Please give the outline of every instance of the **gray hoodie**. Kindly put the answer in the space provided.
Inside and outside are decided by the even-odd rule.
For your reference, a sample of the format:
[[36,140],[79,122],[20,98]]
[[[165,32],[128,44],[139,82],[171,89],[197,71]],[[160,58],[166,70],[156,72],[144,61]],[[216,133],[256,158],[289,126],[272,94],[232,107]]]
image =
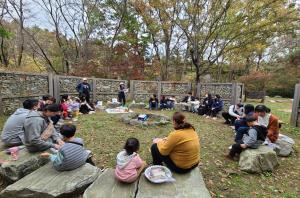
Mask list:
[[26,148],[27,148],[29,152],[34,152],[43,151],[55,146],[54,145],[53,142],[60,138],[59,134],[58,134],[54,128],[53,131],[54,129],[52,136],[46,141],[41,139],[41,135],[47,127],[49,123],[50,122],[48,117],[44,117],[42,113],[43,112],[31,111],[28,115],[25,120],[24,127],[24,137]]
[[125,168],[128,163],[138,154],[134,152],[134,153],[130,155],[129,156],[125,150],[123,150],[117,154],[117,166],[121,169]]
[[3,142],[8,145],[15,143],[16,142],[10,142],[14,139],[19,137],[21,141],[22,140],[24,139],[24,129],[23,127],[25,119],[30,111],[30,110],[22,108],[19,108],[8,118],[3,128],[2,134],[1,136],[2,142]]

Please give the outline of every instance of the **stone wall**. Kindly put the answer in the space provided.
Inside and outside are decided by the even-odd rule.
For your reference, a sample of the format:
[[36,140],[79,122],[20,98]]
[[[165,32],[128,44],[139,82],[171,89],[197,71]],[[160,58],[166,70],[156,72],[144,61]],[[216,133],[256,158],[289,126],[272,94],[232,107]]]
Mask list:
[[[23,101],[28,98],[37,98],[47,94],[54,95],[58,100],[62,94],[67,94],[73,96],[79,96],[76,90],[76,86],[81,82],[81,77],[68,76],[52,75],[53,74],[46,75],[12,72],[0,72],[0,113],[10,114],[17,108],[21,106]],[[91,98],[93,101],[100,100],[105,102],[118,97],[119,86],[120,82],[124,82],[130,93],[127,94],[127,100],[130,97],[137,102],[144,102],[148,101],[151,95],[156,94],[159,99],[162,96],[174,96],[180,102],[186,94],[192,90],[191,82],[177,82],[155,81],[140,81],[134,80],[130,81],[130,87],[127,80],[102,79],[100,78],[88,78],[88,81],[92,89]],[[197,96],[201,98],[208,92],[212,94],[220,94],[227,105],[231,103],[234,93],[238,100],[241,100],[243,91],[243,84],[227,83],[211,83],[209,84],[199,84],[197,88],[199,94]]]
[[34,98],[38,99],[40,96],[44,95],[49,94],[49,86],[48,75],[31,74],[18,72],[13,73],[5,72],[0,72],[0,94],[1,92],[0,99],[0,110],[5,114],[10,114],[15,111],[16,108],[22,106],[23,101],[29,98]]

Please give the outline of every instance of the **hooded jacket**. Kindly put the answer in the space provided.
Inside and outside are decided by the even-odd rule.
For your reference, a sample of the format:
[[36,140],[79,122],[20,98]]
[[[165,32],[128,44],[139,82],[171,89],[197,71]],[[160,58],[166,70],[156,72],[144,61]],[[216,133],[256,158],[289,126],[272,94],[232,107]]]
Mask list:
[[8,118],[3,128],[2,134],[1,137],[2,141],[6,144],[10,144],[10,140],[18,137],[22,140],[24,136],[24,130],[23,126],[25,121],[25,119],[30,111],[30,110],[22,108],[19,108]]
[[24,124],[24,135],[25,145],[27,148],[29,152],[34,152],[43,151],[48,149],[52,147],[54,147],[53,141],[57,141],[60,138],[59,135],[53,127],[53,133],[51,137],[46,141],[41,139],[41,135],[45,130],[50,122],[48,117],[43,116],[42,113],[43,112],[31,111],[26,118]]
[[138,155],[135,153],[134,153],[130,155],[129,156],[125,150],[122,151],[117,154],[117,166],[121,169],[125,168],[128,163],[136,156]]

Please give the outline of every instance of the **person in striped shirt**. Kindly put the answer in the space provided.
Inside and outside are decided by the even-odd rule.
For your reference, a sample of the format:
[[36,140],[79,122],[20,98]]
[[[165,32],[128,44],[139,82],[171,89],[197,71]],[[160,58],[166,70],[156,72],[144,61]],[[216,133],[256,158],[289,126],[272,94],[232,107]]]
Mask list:
[[63,146],[58,150],[56,154],[51,154],[47,152],[42,153],[41,156],[43,157],[50,158],[50,159],[53,163],[53,167],[58,171],[67,171],[76,169],[83,165],[87,162],[93,165],[95,165],[91,159],[91,152],[87,150],[83,147],[83,140],[80,138],[75,138],[74,136],[76,131],[76,127],[73,125],[69,124],[65,124],[60,128],[60,132],[63,137],[64,142],[65,142]]

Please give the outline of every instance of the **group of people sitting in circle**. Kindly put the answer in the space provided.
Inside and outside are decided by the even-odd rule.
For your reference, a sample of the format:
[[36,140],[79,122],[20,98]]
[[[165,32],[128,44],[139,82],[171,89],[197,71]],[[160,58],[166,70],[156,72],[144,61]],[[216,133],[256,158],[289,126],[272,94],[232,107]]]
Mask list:
[[164,110],[169,110],[174,109],[174,106],[176,102],[176,100],[175,96],[166,97],[165,95],[161,96],[160,101],[158,99],[156,95],[157,94],[153,94],[150,98],[148,102],[150,111],[151,110],[159,110],[157,109]]
[[[1,137],[2,141],[6,147],[16,147],[20,145],[25,145],[26,149],[31,153],[42,152],[40,157],[49,158],[52,162],[54,168],[58,171],[64,171],[73,170],[87,163],[95,165],[91,152],[83,147],[83,139],[75,137],[76,127],[71,124],[64,124],[57,130],[51,117],[61,116],[61,108],[59,104],[47,104],[41,105],[37,99],[28,99],[23,102],[23,108],[19,108],[9,117],[4,125],[3,131]],[[199,138],[193,126],[185,120],[185,116],[181,113],[177,112],[172,116],[174,130],[166,138],[156,138],[151,146],[151,153],[153,160],[153,165],[163,165],[163,163],[171,170],[178,173],[185,173],[190,171],[198,165],[200,158],[200,147]],[[117,154],[117,160],[115,172],[115,177],[120,181],[129,183],[135,181],[146,165],[146,162],[142,160],[138,154],[139,146],[139,141],[135,138],[129,138],[126,142],[123,150]],[[42,110],[38,111],[42,105]]]
[[[83,139],[75,137],[76,127],[71,124],[64,124],[58,130],[55,126],[60,116],[64,114],[61,106],[65,103],[62,96],[62,104],[55,104],[53,100],[49,98],[41,102],[35,99],[28,99],[23,102],[23,107],[16,110],[7,120],[4,126],[1,138],[2,142],[8,147],[24,145],[29,152],[44,152],[40,155],[51,160],[55,169],[59,171],[64,171],[76,169],[86,163],[94,164],[93,156],[90,151],[85,149],[83,145]],[[168,136],[164,138],[157,138],[153,139],[153,143],[150,147],[153,165],[164,165],[174,172],[183,174],[188,172],[198,166],[200,158],[200,144],[198,135],[193,125],[187,122],[185,116],[179,112],[175,112],[172,117],[174,131],[170,132]],[[245,105],[239,104],[230,106],[229,111],[222,114],[226,123],[234,126],[236,131],[235,142],[231,147],[229,153],[226,157],[230,159],[235,159],[245,148],[256,148],[267,139],[271,142],[276,142],[279,134],[279,127],[278,118],[271,114],[269,109],[263,105],[254,106],[250,104]],[[140,145],[138,139],[134,138],[129,138],[126,142],[123,150],[117,154],[116,159],[115,177],[120,181],[130,183],[135,181],[147,164],[141,158],[138,153]],[[218,94],[214,99],[208,93],[202,104],[207,115],[214,115],[222,109],[223,105]],[[186,101],[191,101],[194,99],[190,96]],[[79,105],[75,105],[77,110]],[[49,148],[51,152],[47,152]]]

